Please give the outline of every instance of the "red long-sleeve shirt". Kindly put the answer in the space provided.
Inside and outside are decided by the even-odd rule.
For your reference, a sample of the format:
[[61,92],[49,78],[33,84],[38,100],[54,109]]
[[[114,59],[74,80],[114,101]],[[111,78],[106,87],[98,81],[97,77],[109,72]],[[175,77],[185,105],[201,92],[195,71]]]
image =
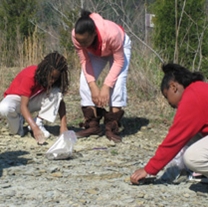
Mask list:
[[36,65],[32,65],[30,66],[29,66],[20,71],[17,75],[13,80],[8,88],[4,93],[4,97],[7,95],[16,95],[30,97],[34,96],[34,95],[43,90],[42,86],[36,83],[34,78],[37,67]]
[[198,81],[189,85],[184,91],[181,100],[179,104],[172,124],[167,135],[156,151],[155,155],[151,158],[147,164],[144,169],[148,174],[155,175],[161,170],[162,170],[164,166],[170,162],[185,145],[193,136],[200,132],[204,135],[208,135],[208,83],[202,82],[203,81]]

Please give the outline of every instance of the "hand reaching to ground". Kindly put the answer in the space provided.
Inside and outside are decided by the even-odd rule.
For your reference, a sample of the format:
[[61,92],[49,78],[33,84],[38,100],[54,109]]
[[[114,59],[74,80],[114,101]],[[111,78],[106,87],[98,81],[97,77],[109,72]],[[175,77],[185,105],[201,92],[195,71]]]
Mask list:
[[45,137],[42,131],[38,128],[37,129],[33,131],[33,133],[34,137],[39,145],[43,145],[44,144],[46,140],[45,141]]
[[147,173],[144,169],[145,168],[142,168],[137,170],[131,175],[130,180],[132,184],[139,184],[139,180],[146,178],[148,174]]

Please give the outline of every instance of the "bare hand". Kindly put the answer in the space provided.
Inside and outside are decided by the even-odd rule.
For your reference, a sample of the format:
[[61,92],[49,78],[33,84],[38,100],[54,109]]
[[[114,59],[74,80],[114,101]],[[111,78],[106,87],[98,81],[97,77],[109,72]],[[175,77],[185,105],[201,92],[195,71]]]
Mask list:
[[63,132],[68,131],[68,128],[66,127],[62,127],[61,125],[60,130],[60,134],[65,133]]
[[103,85],[100,92],[99,100],[100,106],[98,107],[104,107],[108,105],[110,97],[110,87],[106,85]]
[[130,180],[132,184],[139,184],[139,180],[146,178],[147,174],[148,175],[146,171],[145,172],[144,168],[142,168],[137,170],[131,175]]
[[41,145],[45,143],[45,137],[42,131],[38,128],[37,129],[33,131],[34,138],[36,139],[37,143]]
[[100,107],[99,97],[100,93],[100,91],[98,87],[95,82],[91,82],[89,85],[90,87],[92,99],[93,102],[96,106]]

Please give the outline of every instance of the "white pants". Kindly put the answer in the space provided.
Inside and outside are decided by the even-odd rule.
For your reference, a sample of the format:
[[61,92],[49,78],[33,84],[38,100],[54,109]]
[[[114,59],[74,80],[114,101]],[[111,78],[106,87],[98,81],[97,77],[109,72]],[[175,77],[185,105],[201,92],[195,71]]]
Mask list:
[[[48,96],[45,92],[41,93],[34,97],[29,100],[28,108],[31,113],[38,111],[38,116],[43,119],[50,122],[54,122],[58,113],[60,103],[63,97],[61,92],[60,92],[59,88],[53,88]],[[20,111],[21,97],[17,95],[7,95],[0,103],[0,113],[1,115],[6,117],[9,127],[10,132],[13,134],[17,133],[19,128],[20,123],[20,116],[21,112]]]
[[188,168],[194,172],[200,173],[208,177],[208,136],[205,136],[205,137],[196,142],[189,147],[185,152],[183,158],[185,164],[187,168]]
[[[109,106],[117,107],[121,107],[126,106],[127,98],[126,81],[130,62],[131,50],[131,41],[127,34],[126,36],[125,34],[125,38],[123,46],[124,50],[124,54],[125,58],[123,67],[114,86],[111,91],[111,96]],[[110,67],[112,66],[113,62],[113,56],[111,55],[112,56],[101,57],[95,56],[89,53],[90,59],[95,76],[96,81],[97,80],[100,74],[105,67],[108,62],[110,63]],[[83,71],[81,72],[80,81],[80,87],[81,105],[84,106],[93,106],[95,105],[92,100],[91,96],[91,92],[89,88],[89,86],[84,75]]]

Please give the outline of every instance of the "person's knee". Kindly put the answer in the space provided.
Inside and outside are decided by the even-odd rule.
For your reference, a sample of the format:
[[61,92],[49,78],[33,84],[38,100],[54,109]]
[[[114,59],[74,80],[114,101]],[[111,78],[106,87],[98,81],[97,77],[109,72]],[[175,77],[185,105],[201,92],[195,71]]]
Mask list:
[[189,165],[190,161],[191,162],[188,155],[187,150],[186,151],[183,156],[183,159],[184,163],[186,166]]
[[207,160],[204,155],[203,152],[198,151],[198,153],[195,148],[189,147],[191,148],[188,148],[185,152],[183,156],[183,160],[186,167],[191,170],[196,172],[200,172],[201,167],[207,162]]
[[0,114],[3,116],[7,116],[9,113],[10,112],[8,104],[7,104],[3,102],[1,102],[0,105]]
[[186,167],[191,170],[194,171],[195,169],[194,162],[195,164],[195,162],[192,151],[188,148],[185,152],[183,156],[183,160]]

